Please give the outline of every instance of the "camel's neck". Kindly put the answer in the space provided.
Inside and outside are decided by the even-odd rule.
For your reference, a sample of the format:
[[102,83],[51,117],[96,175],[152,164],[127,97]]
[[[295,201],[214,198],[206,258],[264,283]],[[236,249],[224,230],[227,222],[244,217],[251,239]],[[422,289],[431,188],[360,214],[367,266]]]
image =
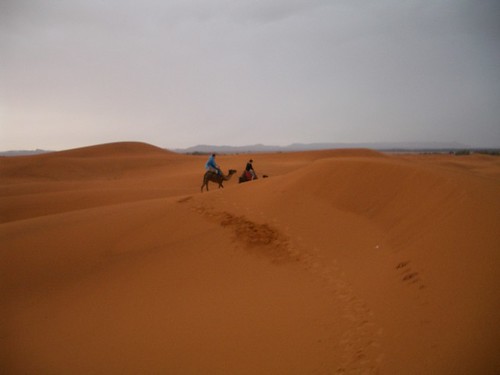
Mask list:
[[230,174],[226,176],[223,176],[224,180],[226,180],[226,181],[231,179],[231,178],[233,174]]

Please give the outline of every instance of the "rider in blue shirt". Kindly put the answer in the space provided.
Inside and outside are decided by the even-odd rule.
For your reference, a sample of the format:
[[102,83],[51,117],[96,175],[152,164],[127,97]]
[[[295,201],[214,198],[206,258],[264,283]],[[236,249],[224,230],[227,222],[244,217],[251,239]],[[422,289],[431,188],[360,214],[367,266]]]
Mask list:
[[207,161],[205,166],[206,170],[214,172],[219,175],[221,174],[220,167],[216,164],[215,159],[216,155],[215,153],[211,155]]

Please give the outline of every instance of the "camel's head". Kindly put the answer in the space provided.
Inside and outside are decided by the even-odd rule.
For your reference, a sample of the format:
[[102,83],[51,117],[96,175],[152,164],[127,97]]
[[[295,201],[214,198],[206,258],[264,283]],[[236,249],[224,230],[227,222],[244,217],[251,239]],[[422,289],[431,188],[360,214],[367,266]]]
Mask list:
[[232,169],[230,169],[228,173],[230,175],[231,175],[237,172],[236,170]]

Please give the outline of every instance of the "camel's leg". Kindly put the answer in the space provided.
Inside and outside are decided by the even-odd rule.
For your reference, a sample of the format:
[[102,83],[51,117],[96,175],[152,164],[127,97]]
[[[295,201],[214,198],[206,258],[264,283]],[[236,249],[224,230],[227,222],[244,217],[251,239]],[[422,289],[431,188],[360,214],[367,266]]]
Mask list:
[[207,192],[208,190],[208,179],[204,178],[203,183],[201,187],[201,192],[203,192],[203,188],[206,187]]

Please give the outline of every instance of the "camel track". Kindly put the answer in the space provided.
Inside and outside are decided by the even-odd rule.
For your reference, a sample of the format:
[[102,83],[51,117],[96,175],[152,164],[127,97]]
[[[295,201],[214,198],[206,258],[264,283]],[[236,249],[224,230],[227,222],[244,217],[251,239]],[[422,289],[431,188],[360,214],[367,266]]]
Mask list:
[[383,329],[379,328],[374,321],[373,314],[363,301],[355,293],[351,285],[343,279],[341,270],[338,265],[325,262],[316,248],[312,248],[303,242],[301,238],[295,238],[279,228],[287,228],[287,224],[275,219],[270,223],[264,212],[256,212],[251,209],[245,209],[245,215],[233,213],[243,211],[236,203],[227,201],[223,194],[215,194],[210,202],[192,202],[192,210],[203,216],[209,221],[217,223],[222,227],[230,232],[236,247],[256,256],[265,257],[273,264],[277,266],[285,266],[289,264],[297,264],[316,278],[320,280],[328,296],[333,299],[340,308],[341,314],[338,318],[345,322],[346,329],[340,337],[334,337],[342,348],[341,361],[335,369],[325,369],[325,373],[346,374],[380,374],[380,365],[384,357],[380,343],[380,337],[383,333]]

